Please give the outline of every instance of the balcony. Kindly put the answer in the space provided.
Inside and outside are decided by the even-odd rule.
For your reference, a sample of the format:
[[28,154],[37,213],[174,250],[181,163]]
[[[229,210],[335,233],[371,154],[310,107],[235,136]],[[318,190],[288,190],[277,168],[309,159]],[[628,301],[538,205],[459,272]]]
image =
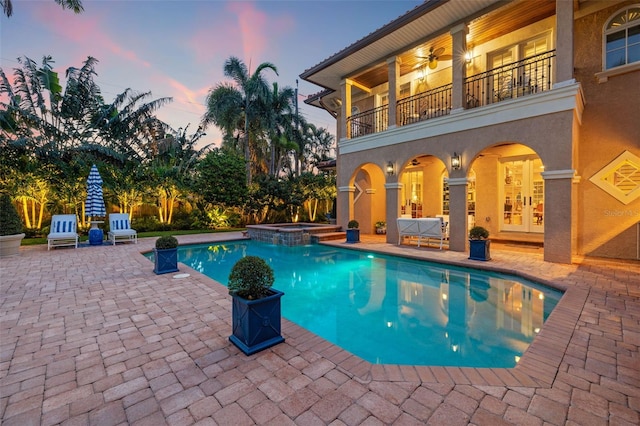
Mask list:
[[[464,99],[462,107],[466,110],[529,96],[552,89],[552,72],[556,55],[555,49],[468,77],[464,79]],[[452,100],[453,84],[450,83],[400,99],[396,106],[396,126],[407,126],[416,123],[449,115],[452,109]],[[346,117],[346,121],[351,139],[385,131],[393,123],[389,123],[389,105],[387,104]]]

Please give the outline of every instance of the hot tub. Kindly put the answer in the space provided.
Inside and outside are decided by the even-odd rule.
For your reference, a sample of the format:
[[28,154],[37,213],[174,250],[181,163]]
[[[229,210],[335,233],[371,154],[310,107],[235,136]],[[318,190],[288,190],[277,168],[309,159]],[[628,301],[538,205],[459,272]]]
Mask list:
[[341,226],[336,225],[312,223],[279,223],[275,224],[249,225],[247,227],[249,237],[253,240],[275,244],[290,246],[305,245],[311,243],[311,236],[315,234],[337,232],[341,230]]

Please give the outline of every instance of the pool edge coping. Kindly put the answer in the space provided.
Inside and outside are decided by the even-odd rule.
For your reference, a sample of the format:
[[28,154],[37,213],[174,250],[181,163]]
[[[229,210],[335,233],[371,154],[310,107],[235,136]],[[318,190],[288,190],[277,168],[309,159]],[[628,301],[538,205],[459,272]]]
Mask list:
[[[345,374],[363,383],[375,381],[434,383],[454,385],[536,387],[551,388],[588,296],[588,290],[570,286],[566,286],[538,277],[525,276],[508,269],[482,262],[475,267],[462,262],[431,259],[385,251],[369,247],[363,248],[342,245],[342,243],[323,242],[322,244],[332,246],[340,244],[343,248],[411,258],[412,259],[482,270],[511,274],[564,292],[558,303],[514,368],[435,366],[423,366],[388,364],[374,364],[355,355],[283,317],[282,333],[286,341],[266,350],[280,353],[279,347],[284,344],[292,347],[301,353],[311,351],[333,363]],[[179,264],[215,287],[214,290],[231,299],[224,285],[184,264]],[[187,245],[217,244],[228,242],[252,240],[248,238],[230,238],[221,240],[203,241]],[[561,337],[563,343],[559,344],[555,337],[551,339],[552,334]],[[307,334],[305,341],[298,342],[299,336]],[[231,312],[229,311],[229,324],[231,320]],[[147,252],[140,252],[141,257]]]

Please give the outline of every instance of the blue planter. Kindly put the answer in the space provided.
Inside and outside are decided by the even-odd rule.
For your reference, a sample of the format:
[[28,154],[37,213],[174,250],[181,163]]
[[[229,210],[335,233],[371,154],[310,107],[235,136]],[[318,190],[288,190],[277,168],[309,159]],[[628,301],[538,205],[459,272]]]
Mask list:
[[261,299],[253,300],[244,299],[236,295],[232,295],[232,334],[228,339],[244,353],[248,355],[261,351],[284,341],[281,335],[281,298],[285,293],[271,288],[271,295]]
[[474,260],[487,261],[491,259],[490,252],[490,240],[486,239],[487,240],[469,240],[470,248],[470,254],[469,259]]
[[101,245],[103,244],[103,240],[104,234],[102,229],[98,228],[90,228],[88,233],[89,239],[89,244],[92,245]]
[[154,258],[154,273],[158,274],[162,274],[176,272],[179,270],[177,266],[177,248],[165,249],[157,249],[153,248]]
[[346,232],[346,242],[349,243],[358,243],[360,240],[360,233],[359,229],[347,229]]

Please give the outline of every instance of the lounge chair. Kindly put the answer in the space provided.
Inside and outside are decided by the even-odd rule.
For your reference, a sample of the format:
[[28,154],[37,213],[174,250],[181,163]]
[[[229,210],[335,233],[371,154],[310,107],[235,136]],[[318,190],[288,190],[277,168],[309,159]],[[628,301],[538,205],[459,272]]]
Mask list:
[[47,237],[48,241],[48,251],[53,247],[68,246],[74,246],[74,248],[78,248],[78,241],[79,237],[76,231],[77,223],[76,214],[66,214],[64,215],[53,215],[51,223],[50,232]]
[[127,241],[137,243],[137,230],[131,229],[130,224],[129,214],[109,214],[109,227],[108,238],[115,246],[116,240]]

